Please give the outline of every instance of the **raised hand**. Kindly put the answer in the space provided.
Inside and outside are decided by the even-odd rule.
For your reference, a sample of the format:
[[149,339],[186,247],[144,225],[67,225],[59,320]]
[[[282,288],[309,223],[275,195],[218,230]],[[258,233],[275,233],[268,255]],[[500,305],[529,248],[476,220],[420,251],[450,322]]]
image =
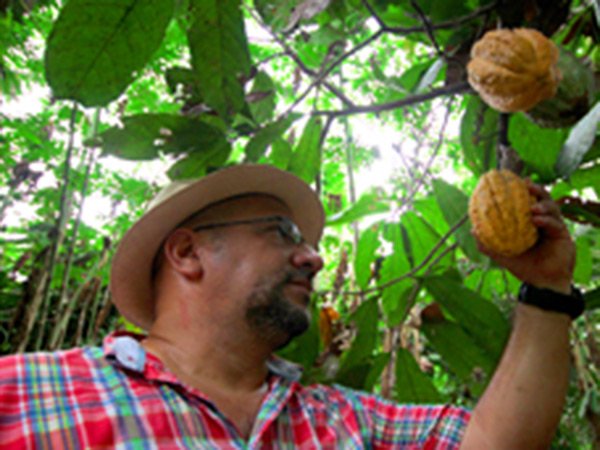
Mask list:
[[559,207],[544,188],[528,181],[529,192],[539,200],[532,207],[532,222],[538,229],[540,237],[535,245],[523,254],[512,257],[508,257],[497,254],[486,248],[478,241],[479,250],[504,267],[521,280],[540,288],[547,288],[562,292],[569,293],[575,262],[575,246],[561,215]]

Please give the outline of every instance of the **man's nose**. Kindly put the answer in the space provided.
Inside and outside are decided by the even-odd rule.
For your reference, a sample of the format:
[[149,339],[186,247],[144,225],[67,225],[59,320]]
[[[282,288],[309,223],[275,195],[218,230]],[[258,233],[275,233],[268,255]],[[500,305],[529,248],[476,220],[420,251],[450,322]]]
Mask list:
[[296,267],[310,270],[313,276],[323,268],[323,260],[315,248],[306,243],[297,246],[292,255],[292,264]]

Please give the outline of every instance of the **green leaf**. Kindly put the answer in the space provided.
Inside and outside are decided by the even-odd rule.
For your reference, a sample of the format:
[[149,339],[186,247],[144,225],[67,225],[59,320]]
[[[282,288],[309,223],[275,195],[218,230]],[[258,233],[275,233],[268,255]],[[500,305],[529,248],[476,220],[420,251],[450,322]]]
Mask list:
[[376,346],[378,334],[377,332],[378,326],[378,307],[377,303],[373,298],[362,303],[350,318],[349,321],[354,322],[358,330],[356,335],[349,350],[343,355],[339,371],[336,379],[342,379],[345,375],[356,367],[364,363],[366,359],[370,359]]
[[557,175],[555,171],[555,164],[562,145],[566,138],[567,129],[557,129],[541,128],[534,124],[522,114],[511,115],[509,126],[509,139],[513,147],[529,168],[540,176],[542,182],[549,182],[554,180]]
[[242,81],[248,77],[251,65],[240,0],[190,0],[191,17],[188,32],[188,38],[192,61],[192,66],[198,77],[203,96],[207,105],[217,111],[221,117],[225,119],[232,116],[243,109],[245,101]]
[[472,337],[477,346],[485,350],[494,360],[498,360],[502,353],[510,331],[509,325],[499,309],[491,302],[485,299],[475,292],[465,287],[461,282],[457,282],[453,277],[443,276],[424,277],[423,282],[424,286],[440,305],[454,318],[456,322],[468,335]]
[[[434,179],[433,184],[434,192],[438,203],[442,211],[447,224],[451,227],[455,225],[466,216],[468,217],[468,209],[469,197],[460,190],[441,179]],[[465,253],[472,261],[481,262],[483,258],[477,248],[476,242],[470,231],[471,227],[470,221],[468,220],[456,230],[455,234],[458,244]]]
[[428,72],[434,65],[434,60],[430,60],[425,62],[417,63],[412,66],[404,72],[402,74],[397,80],[397,84],[398,84],[408,92],[414,92],[418,91],[421,83],[425,76]]
[[197,152],[208,152],[215,148],[221,149],[226,148],[228,144],[222,131],[198,119],[166,114],[141,114],[123,118],[123,127],[116,126],[105,131],[99,137],[105,154],[109,154],[126,159],[139,160],[155,159],[160,153],[179,154]]
[[593,188],[596,192],[597,197],[600,197],[600,165],[596,165],[591,167],[583,169],[583,168],[576,171],[571,175],[570,179],[570,183],[574,188],[579,189],[583,189],[587,187]]
[[175,163],[167,172],[167,174],[171,180],[192,179],[201,177],[207,174],[210,169],[214,169],[223,166],[227,160],[231,151],[231,146],[227,143],[224,144],[192,153]]
[[429,403],[434,404],[443,402],[441,394],[437,391],[429,377],[424,373],[420,369],[412,354],[404,348],[400,348],[396,355],[396,383],[394,391],[394,400],[400,403]]
[[577,255],[575,268],[573,277],[575,282],[581,284],[586,285],[590,283],[592,274],[593,264],[593,259],[591,250],[590,239],[586,236],[579,236],[576,240],[576,255]]
[[362,232],[357,245],[356,254],[354,260],[354,271],[357,285],[363,290],[367,288],[371,277],[371,267],[374,261],[376,255],[376,251],[380,244],[379,237],[378,228],[375,225]]
[[[402,229],[404,233],[404,248],[412,267],[418,266],[422,264],[440,241],[440,237],[426,221],[419,216],[413,211],[408,211],[402,217],[400,221]],[[452,255],[448,254],[438,261],[436,267],[442,267],[446,266],[452,262]],[[447,247],[444,243],[436,250],[436,254],[441,253]],[[426,270],[432,266],[426,265],[418,271]],[[431,257],[430,262],[435,259]]]
[[116,0],[109,4],[101,0],[70,0],[62,9],[48,38],[45,57],[46,78],[56,98],[76,100],[85,106],[103,106],[115,99],[122,93],[144,67],[161,44],[174,10],[174,0],[151,0],[147,1],[127,0]]
[[285,170],[289,165],[290,160],[293,155],[293,150],[291,144],[286,140],[282,138],[277,138],[272,142],[271,147],[271,151],[268,158],[271,164],[283,170]]
[[437,58],[433,63],[423,75],[416,89],[416,92],[421,92],[425,90],[431,86],[439,77],[440,72],[445,67],[445,61],[441,58]]
[[385,368],[388,364],[392,356],[388,353],[380,353],[373,358],[370,365],[370,369],[367,376],[365,382],[359,388],[365,391],[371,392],[376,384],[379,380]]
[[272,119],[273,117],[276,103],[275,90],[275,86],[270,76],[265,71],[259,71],[255,76],[253,85],[247,100],[252,116],[257,123],[262,123]]
[[586,154],[592,146],[597,135],[600,122],[600,101],[571,129],[568,137],[563,146],[557,160],[555,169],[558,175],[563,177],[567,177],[576,170]]
[[591,310],[595,309],[600,308],[600,288],[596,288],[595,290],[589,291],[584,294],[585,308],[587,310]]
[[[427,321],[423,320],[421,328],[430,344],[454,373],[464,382],[469,384],[472,392],[477,397],[482,391],[486,382],[492,374],[498,362],[472,339],[458,324],[445,320]],[[481,373],[485,376],[485,380],[478,379]]]
[[318,322],[319,313],[315,305],[311,309],[311,322],[309,328],[306,332],[292,340],[287,346],[277,352],[278,356],[301,365],[307,373],[313,367],[314,363],[320,352],[320,342]]
[[461,121],[460,130],[460,140],[466,165],[475,175],[479,176],[489,170],[496,165],[496,152],[497,134],[499,115],[496,111],[490,108],[477,96],[468,96],[466,108]]
[[289,164],[288,170],[296,175],[308,183],[312,183],[315,179],[321,168],[321,148],[320,143],[322,128],[321,120],[317,117],[311,117],[307,123],[303,131],[302,135]]
[[293,114],[268,125],[255,133],[255,134],[248,142],[245,149],[246,158],[248,162],[256,162],[263,156],[267,149],[274,141],[281,137],[284,132],[290,127],[293,122],[299,118],[298,114]]
[[161,129],[170,130],[174,129],[181,118],[173,115],[165,114],[142,114],[134,116],[126,117],[123,120],[123,127],[117,126],[111,128],[99,135],[104,154],[110,154],[121,158],[133,160],[147,160],[156,158],[159,154],[159,147],[155,145],[155,141],[161,137]]
[[402,246],[402,238],[399,225],[395,224],[389,231],[394,249],[393,253],[386,257],[381,267],[378,285],[381,286],[391,282],[391,284],[384,289],[382,295],[382,308],[389,326],[397,325],[402,322],[408,313],[407,294],[412,288],[413,282],[409,279],[405,279],[395,282],[398,277],[404,275],[410,271],[410,265]]
[[165,79],[171,94],[176,94],[179,90],[179,86],[182,86],[181,91],[185,92],[185,99],[187,103],[195,104],[199,104],[203,101],[198,78],[192,69],[180,67],[172,67],[167,70],[165,74]]
[[353,204],[346,209],[331,216],[327,219],[327,225],[338,225],[355,222],[363,217],[370,215],[383,213],[389,211],[390,207],[387,202],[380,200],[380,195],[376,192],[364,194]]

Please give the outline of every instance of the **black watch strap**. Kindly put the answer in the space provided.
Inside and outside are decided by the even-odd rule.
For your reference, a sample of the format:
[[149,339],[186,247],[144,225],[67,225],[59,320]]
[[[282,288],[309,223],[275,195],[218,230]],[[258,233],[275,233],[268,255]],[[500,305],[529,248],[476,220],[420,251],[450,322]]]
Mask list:
[[568,315],[573,319],[579,317],[584,311],[585,305],[581,291],[572,285],[571,295],[562,294],[553,290],[537,288],[527,283],[523,283],[520,288],[518,298],[519,302],[530,305],[549,311],[564,313]]

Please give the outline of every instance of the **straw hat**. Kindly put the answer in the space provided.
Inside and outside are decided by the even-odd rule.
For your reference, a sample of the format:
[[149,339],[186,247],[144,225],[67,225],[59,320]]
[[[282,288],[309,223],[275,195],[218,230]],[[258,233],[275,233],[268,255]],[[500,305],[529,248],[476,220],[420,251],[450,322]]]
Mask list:
[[320,239],[324,224],[324,211],[317,195],[304,181],[289,173],[268,165],[252,165],[248,164],[229,167],[210,174],[200,179],[173,183],[165,188],[150,204],[146,213],[130,228],[121,241],[112,262],[110,287],[113,301],[120,313],[130,322],[147,330],[154,320],[154,310],[151,272],[154,259],[164,240],[171,231],[193,214],[210,205],[226,199],[244,194],[265,194],[273,196],[284,202],[291,211],[291,219],[297,224],[309,244],[316,245]]

